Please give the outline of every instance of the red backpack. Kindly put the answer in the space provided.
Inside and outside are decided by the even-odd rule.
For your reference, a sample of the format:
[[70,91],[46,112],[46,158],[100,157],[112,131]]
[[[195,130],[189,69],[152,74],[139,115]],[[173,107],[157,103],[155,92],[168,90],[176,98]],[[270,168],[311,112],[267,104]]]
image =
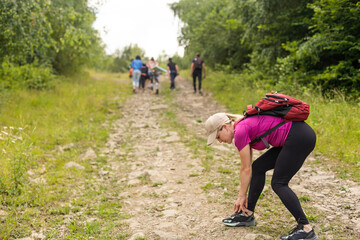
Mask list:
[[309,115],[310,111],[309,110],[310,106],[306,103],[293,97],[282,94],[276,92],[266,94],[264,98],[257,102],[255,107],[252,107],[252,105],[247,105],[247,111],[244,111],[244,118],[243,118],[236,122],[236,124],[240,121],[248,117],[256,115],[269,115],[273,116],[282,117],[284,120],[260,136],[254,139],[250,143],[250,145],[258,142],[262,140],[268,149],[270,147],[264,137],[270,134],[278,128],[290,121],[303,121],[307,119]]

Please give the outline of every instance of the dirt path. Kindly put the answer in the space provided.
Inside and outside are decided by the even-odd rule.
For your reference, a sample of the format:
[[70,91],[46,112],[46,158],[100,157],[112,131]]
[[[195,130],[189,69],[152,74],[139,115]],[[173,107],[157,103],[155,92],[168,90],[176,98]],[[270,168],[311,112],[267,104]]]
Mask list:
[[[277,239],[279,234],[266,231],[264,235],[259,229],[265,229],[269,222],[276,223],[275,218],[265,222],[261,216],[266,214],[265,210],[259,207],[256,216],[259,222],[257,228],[229,228],[222,225],[221,220],[230,214],[235,198],[226,186],[238,184],[237,174],[239,167],[238,154],[233,146],[216,144],[213,147],[215,151],[209,152],[200,144],[198,139],[204,138],[203,122],[213,113],[227,110],[222,106],[215,102],[210,95],[201,96],[193,93],[191,83],[179,77],[176,84],[177,90],[165,96],[160,90],[160,95],[151,94],[150,91],[133,95],[126,103],[122,110],[124,117],[116,122],[104,152],[108,154],[111,168],[109,179],[115,180],[126,187],[119,197],[124,204],[123,211],[131,216],[126,221],[130,235],[129,239]],[[341,235],[341,239],[360,239],[360,185],[353,182],[336,178],[334,173],[327,171],[325,166],[320,168],[315,164],[316,158],[311,155],[305,165],[292,181],[292,188],[301,196],[305,195],[311,198],[311,207],[317,214],[317,232],[325,239],[340,239],[333,237]],[[172,128],[167,123],[175,113],[179,128]],[[267,186],[264,192],[271,196],[275,197]],[[290,229],[294,222],[286,220]],[[127,160],[119,162],[119,158]],[[316,172],[312,167],[317,166]],[[334,231],[341,233],[334,235]]]

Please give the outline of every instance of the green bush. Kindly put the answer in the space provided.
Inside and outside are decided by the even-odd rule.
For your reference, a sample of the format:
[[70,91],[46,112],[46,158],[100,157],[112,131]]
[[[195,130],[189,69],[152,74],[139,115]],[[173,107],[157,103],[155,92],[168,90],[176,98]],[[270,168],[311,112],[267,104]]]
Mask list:
[[0,77],[1,83],[0,88],[0,92],[9,89],[15,89],[19,88],[28,89],[36,89],[36,90],[52,88],[55,78],[53,74],[51,69],[46,67],[37,67],[31,64],[21,66],[17,66],[7,62],[3,62],[0,68]]

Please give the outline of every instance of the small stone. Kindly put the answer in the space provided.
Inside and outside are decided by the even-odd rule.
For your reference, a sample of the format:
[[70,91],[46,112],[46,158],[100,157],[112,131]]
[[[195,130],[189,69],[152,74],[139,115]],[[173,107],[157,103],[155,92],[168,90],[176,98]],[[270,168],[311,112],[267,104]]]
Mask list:
[[90,159],[95,159],[97,156],[95,152],[92,148],[88,148],[86,152],[85,153],[80,155],[79,157],[81,160]]
[[176,210],[168,209],[170,210],[166,210],[161,213],[163,213],[165,217],[172,217],[176,216],[177,212]]
[[75,162],[71,161],[72,162],[69,162],[65,164],[65,168],[71,168],[80,169],[84,170],[85,168],[85,167]]
[[33,232],[31,236],[34,240],[41,240],[45,238],[46,236],[41,233],[39,233]]
[[129,240],[135,240],[141,238],[139,239],[145,238],[145,234],[141,232],[137,232],[139,233],[136,233],[129,238]]

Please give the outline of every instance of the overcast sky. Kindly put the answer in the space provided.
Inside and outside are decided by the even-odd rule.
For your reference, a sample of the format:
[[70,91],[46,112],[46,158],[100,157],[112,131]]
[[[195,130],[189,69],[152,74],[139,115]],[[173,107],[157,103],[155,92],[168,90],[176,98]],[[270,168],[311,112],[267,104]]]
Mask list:
[[[183,48],[178,45],[177,38],[179,34],[179,20],[174,15],[167,4],[178,0],[102,0],[103,4],[98,8],[97,15],[97,19],[94,24],[94,28],[98,30],[103,40],[107,47],[106,52],[110,54],[116,50],[135,43],[140,47],[145,50],[146,56],[157,58],[162,51],[171,56],[177,53],[183,57]],[[100,0],[90,0],[90,2],[95,2]]]

